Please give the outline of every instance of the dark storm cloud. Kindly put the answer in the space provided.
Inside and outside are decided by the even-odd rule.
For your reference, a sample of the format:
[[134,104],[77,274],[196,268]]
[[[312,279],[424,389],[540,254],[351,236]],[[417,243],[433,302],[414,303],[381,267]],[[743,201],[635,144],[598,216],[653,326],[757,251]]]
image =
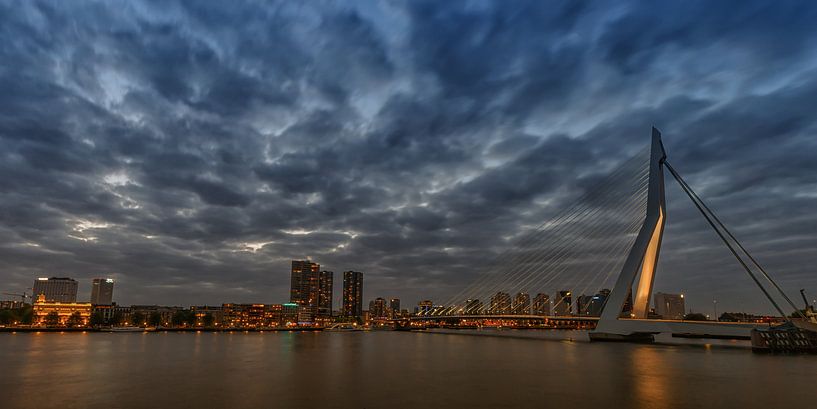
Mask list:
[[[0,143],[0,273],[9,290],[27,288],[36,275],[70,275],[86,281],[93,276],[113,275],[119,302],[181,304],[230,301],[280,302],[287,298],[288,259],[310,257],[336,272],[352,268],[367,272],[367,297],[400,296],[409,304],[419,298],[443,299],[459,290],[518,237],[558,213],[646,143],[651,124],[662,128],[670,159],[789,289],[817,287],[809,268],[817,240],[815,153],[816,56],[814,51],[816,6],[794,2],[785,4],[684,2],[659,4],[575,2],[422,2],[301,4],[104,2],[65,3],[0,1]],[[701,305],[714,296],[738,308],[763,310],[766,305],[741,305],[728,287],[755,294],[739,271],[721,268],[728,260],[679,191],[670,190],[669,223],[657,290],[686,292]]]

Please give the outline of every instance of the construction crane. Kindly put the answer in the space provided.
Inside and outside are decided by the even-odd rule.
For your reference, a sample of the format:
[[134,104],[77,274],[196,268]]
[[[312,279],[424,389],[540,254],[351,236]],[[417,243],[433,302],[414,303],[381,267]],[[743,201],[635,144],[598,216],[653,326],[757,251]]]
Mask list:
[[12,293],[8,293],[4,292],[3,295],[6,295],[20,297],[23,304],[25,304],[25,301],[27,297],[30,298],[32,297],[28,295],[24,292],[22,294]]
[[810,305],[805,294],[805,290],[800,288],[800,293],[805,305],[805,314],[809,319],[812,323],[817,323],[817,314],[814,309],[814,306]]

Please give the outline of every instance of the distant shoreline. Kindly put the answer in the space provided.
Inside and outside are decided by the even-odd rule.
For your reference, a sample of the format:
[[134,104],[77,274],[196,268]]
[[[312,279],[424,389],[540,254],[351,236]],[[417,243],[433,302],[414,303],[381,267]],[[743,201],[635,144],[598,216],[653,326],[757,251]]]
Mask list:
[[1,327],[0,333],[13,333],[17,332],[30,333],[42,332],[45,333],[86,332],[109,333],[140,333],[163,332],[308,332],[323,331],[324,327],[299,327],[289,328],[283,327],[279,328],[275,327],[271,328],[176,328],[146,328],[141,331],[137,330],[127,331],[119,331],[103,328],[42,328],[20,327]]

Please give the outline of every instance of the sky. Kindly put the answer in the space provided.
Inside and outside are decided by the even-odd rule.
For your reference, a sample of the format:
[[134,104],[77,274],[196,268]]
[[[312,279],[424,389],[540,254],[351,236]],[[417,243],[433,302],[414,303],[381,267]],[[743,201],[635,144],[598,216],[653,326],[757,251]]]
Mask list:
[[[646,2],[521,1],[175,2],[105,1],[52,2],[0,1],[0,291],[27,292],[36,276],[70,276],[80,281],[80,298],[89,296],[91,277],[114,277],[118,303],[179,305],[288,301],[290,259],[310,258],[336,274],[336,309],[342,270],[363,270],[365,299],[400,297],[407,308],[423,298],[444,299],[473,281],[513,240],[568,207],[600,177],[649,143],[650,126],[660,127],[671,163],[795,299],[801,287],[817,299],[817,50],[817,5],[811,2]],[[769,311],[768,304],[677,187],[668,181],[668,218],[655,290],[686,293],[689,308],[730,310]]]

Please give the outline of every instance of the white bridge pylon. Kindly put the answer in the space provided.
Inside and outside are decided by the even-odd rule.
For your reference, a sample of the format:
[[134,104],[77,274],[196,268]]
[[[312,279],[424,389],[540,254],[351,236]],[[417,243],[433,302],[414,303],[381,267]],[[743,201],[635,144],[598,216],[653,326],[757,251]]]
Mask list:
[[[687,191],[688,187],[668,162],[659,131],[652,127],[652,134],[648,181],[647,209],[644,221],[622,267],[621,271],[603,309],[596,328],[590,334],[591,340],[625,340],[642,337],[651,339],[654,333],[678,333],[721,336],[748,336],[752,329],[766,324],[676,321],[647,319],[650,296],[652,292],[666,218],[666,211],[664,181],[664,168],[667,167],[732,252],[777,310],[785,317],[782,310],[736,252],[735,246],[728,241],[726,235],[742,250],[789,302],[793,306],[788,298],[766,273],[693,192]],[[630,315],[622,317],[625,304],[632,293],[632,309]]]
[[[652,292],[666,217],[663,166],[666,157],[660,132],[652,127],[652,136],[649,169],[649,180],[647,200],[647,210],[645,220],[627,257],[612,291],[609,295],[595,332],[623,335],[628,335],[632,332],[618,324],[620,316],[629,296],[633,294],[632,318],[646,319],[649,308],[649,302]],[[631,292],[637,276],[639,280],[634,294]]]

